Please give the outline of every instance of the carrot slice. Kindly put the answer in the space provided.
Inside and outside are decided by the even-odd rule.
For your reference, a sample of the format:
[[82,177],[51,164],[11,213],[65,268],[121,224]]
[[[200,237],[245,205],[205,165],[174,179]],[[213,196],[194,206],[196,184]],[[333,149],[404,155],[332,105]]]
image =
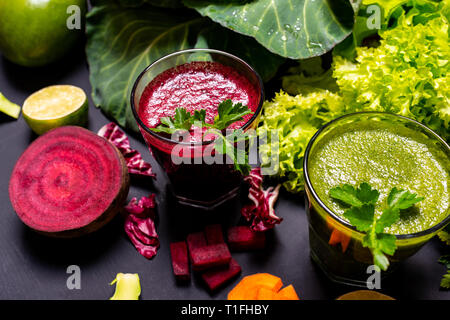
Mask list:
[[257,273],[259,274],[250,275],[245,277],[240,281],[236,287],[231,290],[228,295],[228,300],[254,300],[257,298],[258,292],[262,287],[275,292],[279,291],[283,284],[280,278],[270,274],[266,273]]
[[265,287],[261,287],[258,291],[256,299],[259,300],[274,300],[274,298],[276,294],[277,293]]
[[337,230],[335,228],[332,232],[328,243],[331,245],[336,245],[341,242],[341,233]]
[[341,243],[342,251],[344,254],[347,249],[351,239],[352,238],[343,233],[341,233]]
[[292,285],[288,285],[277,293],[274,298],[276,300],[300,300],[293,286]]
[[328,243],[333,246],[339,244],[340,242],[342,251],[344,254],[347,249],[351,239],[351,237],[350,237],[344,233],[335,229],[332,232]]

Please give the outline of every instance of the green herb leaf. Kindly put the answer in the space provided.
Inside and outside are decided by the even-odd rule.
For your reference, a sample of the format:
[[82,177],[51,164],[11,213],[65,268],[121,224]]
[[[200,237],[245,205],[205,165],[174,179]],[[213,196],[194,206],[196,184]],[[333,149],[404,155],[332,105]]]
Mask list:
[[218,109],[218,114],[215,118],[213,127],[219,130],[223,130],[229,127],[233,123],[242,120],[245,115],[253,113],[247,106],[240,103],[233,104],[232,100],[228,99],[219,104]]
[[196,110],[194,111],[193,120],[194,123],[198,121],[199,122],[204,126],[208,126],[205,119],[206,119],[206,110],[202,109],[200,110]]
[[216,137],[214,143],[214,149],[220,154],[228,156],[234,163],[235,169],[240,172],[245,176],[249,174],[251,167],[248,162],[248,156],[247,152],[239,147],[239,144],[236,148],[234,144],[248,140],[250,135],[241,129],[233,130],[232,133],[225,136],[217,129],[209,129],[205,134],[213,133]]
[[192,126],[193,120],[193,119],[190,113],[184,108],[176,108],[175,113],[174,121],[174,125],[176,129],[185,130],[190,130]]
[[405,190],[398,190],[395,186],[391,191],[388,197],[387,201],[388,205],[391,210],[400,210],[407,209],[412,206],[416,203],[421,201],[425,198],[421,197],[417,197],[417,195]]
[[396,222],[400,219],[400,212],[401,211],[397,210],[385,209],[382,214],[376,222],[375,231],[378,233],[383,232],[384,229],[390,226]]
[[[192,126],[194,121],[194,117],[192,117],[190,113],[184,108],[176,108],[175,112],[175,116],[173,118],[169,117],[160,117],[160,124],[156,128],[152,128],[153,131],[158,132],[164,132],[169,134],[173,134],[177,131],[186,131],[190,130]],[[200,114],[197,114],[196,117],[200,117]]]
[[383,270],[387,270],[389,264],[389,260],[385,255],[393,255],[397,248],[395,235],[383,233],[384,229],[397,222],[400,218],[400,210],[407,209],[419,201],[423,200],[423,198],[404,190],[398,190],[395,186],[390,192],[387,201],[387,208],[384,209],[382,214],[378,219],[375,214],[375,206],[379,196],[379,192],[371,187],[368,183],[361,183],[357,189],[350,185],[346,184],[331,189],[329,193],[332,198],[339,200],[351,206],[344,212],[344,216],[358,231],[367,232],[362,241],[363,246],[369,248],[373,256],[374,264]]
[[389,255],[393,255],[395,252],[397,247],[396,244],[396,239],[395,235],[382,233],[377,233],[376,236],[377,241],[376,242],[376,246],[384,253]]
[[379,196],[379,192],[376,190],[372,189],[370,185],[369,184],[364,182],[365,183],[361,183],[357,191],[357,196],[360,201],[364,203],[373,204],[375,204],[378,200]]
[[354,187],[348,184],[344,184],[343,186],[338,186],[331,189],[329,193],[330,197],[339,200],[348,205],[358,207],[362,205],[363,204],[358,198],[356,195],[357,191]]
[[160,117],[161,124],[156,127],[151,129],[156,132],[163,132],[171,134],[181,130],[188,131],[195,125],[202,127],[210,127],[203,135],[215,134],[214,149],[220,154],[227,155],[234,163],[235,169],[243,174],[244,176],[249,174],[251,168],[248,162],[248,155],[245,149],[239,148],[239,143],[246,142],[249,138],[249,134],[241,129],[236,129],[226,135],[222,135],[222,131],[227,128],[233,123],[242,120],[245,115],[252,113],[249,107],[239,103],[233,104],[232,100],[228,99],[220,103],[218,107],[218,113],[213,124],[206,123],[206,109],[195,110],[193,115],[184,108],[177,108],[174,117]]
[[372,252],[374,264],[384,271],[388,269],[389,265],[389,261],[387,257],[379,250],[373,250],[370,252]]
[[370,230],[374,220],[374,216],[375,208],[373,204],[365,204],[360,207],[354,206],[344,212],[344,216],[349,220],[351,224],[355,226],[359,231],[364,232]]
[[331,197],[339,200],[350,206],[361,206],[364,204],[374,204],[378,201],[379,193],[377,190],[373,190],[370,185],[366,183],[362,183],[357,190],[352,186],[348,184],[345,184],[341,187],[338,186],[331,189],[329,193]]

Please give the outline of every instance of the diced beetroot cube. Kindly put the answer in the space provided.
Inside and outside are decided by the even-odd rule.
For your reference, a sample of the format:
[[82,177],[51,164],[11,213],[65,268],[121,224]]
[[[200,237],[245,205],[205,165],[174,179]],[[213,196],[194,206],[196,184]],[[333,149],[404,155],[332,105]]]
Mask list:
[[189,263],[187,247],[185,241],[180,242],[172,243],[171,242],[170,247],[173,271],[175,276],[177,280],[186,281],[190,280]]
[[189,256],[191,260],[191,262],[193,261],[192,257],[192,253],[195,249],[202,248],[207,246],[206,239],[203,232],[198,232],[196,233],[192,233],[187,236],[187,244],[189,251]]
[[236,226],[228,229],[228,234],[227,234],[229,246],[232,251],[243,251],[248,250],[261,249],[265,247],[265,232],[257,232],[253,231],[250,227],[246,226]]
[[195,248],[191,253],[193,268],[194,270],[199,271],[218,266],[222,266],[228,264],[231,259],[231,255],[227,245],[225,243],[219,244],[203,247]]
[[224,243],[223,233],[222,231],[222,227],[219,223],[214,225],[209,225],[205,227],[205,235],[207,244],[210,245]]
[[203,280],[204,280],[211,291],[213,291],[224,285],[232,279],[241,273],[241,268],[239,264],[232,258],[230,262],[226,268],[216,269],[205,271],[202,275]]

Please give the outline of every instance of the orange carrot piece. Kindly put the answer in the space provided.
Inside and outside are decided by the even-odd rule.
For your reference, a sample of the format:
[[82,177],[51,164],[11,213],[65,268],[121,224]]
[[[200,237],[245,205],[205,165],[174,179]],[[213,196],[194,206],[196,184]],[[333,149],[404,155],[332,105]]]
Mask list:
[[267,273],[257,273],[259,274],[250,275],[245,277],[229,292],[228,296],[228,300],[254,300],[257,298],[258,292],[262,287],[275,292],[279,291],[283,284],[280,278]]
[[335,229],[332,232],[328,243],[331,245],[336,245],[340,243],[342,251],[344,254],[347,249],[351,239],[352,238],[348,236],[344,233]]
[[245,282],[244,282],[241,280],[228,294],[227,299],[230,300],[245,300],[245,299],[247,295],[247,291],[245,287]]
[[277,293],[274,298],[276,300],[300,300],[293,286],[292,285],[288,285]]
[[276,294],[277,293],[265,287],[261,287],[258,291],[256,300],[274,300],[274,298]]
[[334,229],[332,232],[328,243],[331,245],[336,245],[341,242],[341,234],[338,230]]
[[344,254],[347,249],[351,239],[351,237],[341,232],[341,243],[342,251]]

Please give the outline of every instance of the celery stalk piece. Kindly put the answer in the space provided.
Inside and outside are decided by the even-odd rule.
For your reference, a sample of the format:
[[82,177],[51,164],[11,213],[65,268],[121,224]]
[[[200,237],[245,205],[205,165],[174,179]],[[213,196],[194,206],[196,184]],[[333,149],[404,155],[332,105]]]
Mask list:
[[0,111],[16,119],[18,119],[20,112],[21,108],[17,105],[8,100],[0,91]]
[[116,282],[115,294],[109,300],[138,300],[141,292],[140,282],[138,274],[132,274],[128,273],[126,274],[122,273],[118,273],[115,278],[111,283],[112,286]]

